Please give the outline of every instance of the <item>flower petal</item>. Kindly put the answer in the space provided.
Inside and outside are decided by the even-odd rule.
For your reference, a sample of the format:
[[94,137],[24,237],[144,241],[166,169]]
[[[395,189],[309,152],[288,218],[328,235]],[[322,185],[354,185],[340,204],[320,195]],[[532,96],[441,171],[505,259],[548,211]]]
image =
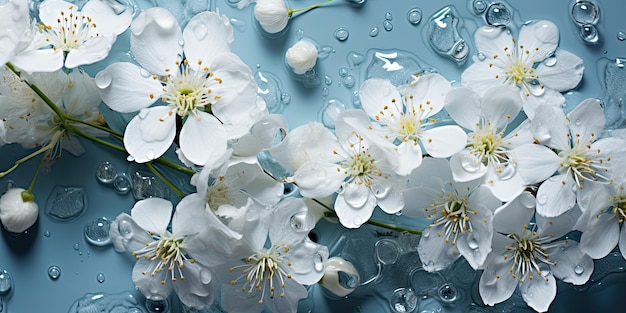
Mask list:
[[0,65],[4,65],[8,61],[12,59],[15,53],[19,41],[29,23],[28,22],[29,18],[28,3],[27,1],[12,1],[3,4],[0,8]]
[[400,143],[397,147],[398,157],[398,163],[394,170],[396,174],[403,176],[409,175],[413,170],[420,166],[423,157],[422,152],[420,145],[413,141],[409,141]]
[[562,245],[553,248],[548,251],[550,255],[550,259],[554,262],[550,267],[555,277],[561,279],[562,281],[576,285],[583,285],[588,281],[594,269],[594,263],[592,258],[580,250],[576,241],[570,240],[560,242]]
[[457,124],[464,128],[471,130],[476,129],[476,124],[479,123],[481,116],[481,97],[468,87],[462,87],[456,87],[451,89],[447,94],[445,98],[445,107],[447,112]]
[[13,65],[22,71],[30,73],[37,72],[53,72],[63,68],[63,51],[59,49],[55,50],[51,49],[38,49],[36,50],[26,50],[18,53],[10,60]]
[[563,50],[557,50],[555,54],[556,63],[552,64],[549,66],[544,62],[540,63],[535,70],[536,75],[539,77],[540,82],[548,88],[561,92],[565,92],[574,88],[580,83],[583,75],[584,68],[582,59],[570,52]]
[[162,93],[162,87],[159,81],[142,74],[144,70],[134,64],[126,62],[118,62],[110,65],[95,76],[96,84],[101,98],[111,109],[123,113],[133,112],[148,107],[158,99]]
[[197,165],[206,165],[209,161],[213,162],[227,150],[227,134],[223,125],[212,115],[208,113],[198,111],[196,116],[191,115],[186,120],[180,133],[180,147],[182,152],[187,159]]
[[269,230],[269,238],[273,245],[286,244],[290,249],[300,244],[308,234],[315,226],[315,218],[308,210],[307,206],[301,198],[284,198],[275,208],[272,213],[270,223],[272,226]]
[[519,233],[523,228],[523,226],[528,224],[535,212],[535,197],[530,192],[525,191],[513,200],[508,202],[501,206],[495,211],[493,219],[494,231],[500,233],[504,234]]
[[66,68],[75,68],[82,65],[88,65],[102,60],[108,56],[113,44],[117,40],[115,35],[91,38],[90,40],[86,41],[77,48],[70,50],[66,57],[65,64]]
[[579,139],[581,145],[586,145],[591,143],[597,139],[604,129],[605,123],[605,117],[600,100],[593,98],[589,98],[584,100],[567,115],[569,122],[569,126],[572,137],[572,140],[575,145]]
[[196,193],[185,196],[177,205],[172,219],[172,235],[175,237],[191,236],[199,233],[206,227],[207,223],[206,219],[204,218],[206,201]]
[[326,162],[318,162],[313,160],[303,164],[295,173],[293,177],[294,180],[297,184],[301,193],[304,197],[315,198],[328,196],[338,190],[342,183],[346,175],[341,171],[337,171],[338,165]]
[[329,254],[328,249],[326,246],[318,244],[306,238],[303,241],[295,246],[291,247],[288,255],[291,262],[291,269],[293,270],[293,274],[292,278],[300,284],[309,285],[314,285],[321,279],[325,271],[316,269],[316,263],[319,262],[326,263]]
[[537,193],[537,213],[546,217],[556,217],[570,210],[575,205],[576,199],[576,185],[572,176],[568,174],[560,174],[550,178],[541,184]]
[[185,57],[189,60],[189,64],[194,70],[198,70],[203,67],[205,62],[212,60],[215,56],[223,52],[229,52],[234,38],[233,29],[227,17],[215,12],[205,11],[194,16],[188,23],[183,32]]
[[153,74],[161,76],[166,76],[170,74],[172,70],[176,70],[176,63],[182,54],[182,48],[179,43],[183,41],[181,29],[175,17],[167,10],[163,8],[155,7],[146,10],[139,14],[132,23],[130,27],[131,31],[130,43],[131,51],[136,61]]
[[451,86],[449,81],[440,74],[436,73],[427,73],[419,76],[408,84],[399,87],[399,91],[403,96],[405,100],[406,112],[423,110],[425,110],[424,119],[440,112],[444,105],[444,99]]
[[153,277],[151,274],[153,266],[152,262],[154,261],[146,258],[139,258],[133,268],[132,275],[132,280],[135,285],[147,299],[156,299],[154,300],[166,299],[169,297],[172,290],[172,286],[171,277],[168,276],[169,272],[165,271],[155,272]]
[[450,167],[452,171],[452,175],[455,181],[460,182],[468,182],[482,177],[488,172],[488,168],[484,165],[468,150],[464,150],[454,155],[450,158]]
[[594,259],[600,259],[608,255],[618,244],[620,233],[620,225],[617,220],[615,215],[611,214],[600,214],[591,217],[585,231],[581,234],[579,249]]
[[422,139],[420,141],[429,155],[435,158],[446,158],[462,150],[465,146],[467,142],[467,134],[459,127],[455,125],[445,125],[425,130],[422,134]]
[[[343,192],[338,194],[335,203],[335,210],[341,224],[347,228],[358,228],[370,218],[376,205],[376,200],[373,194],[364,185],[351,184],[347,184]],[[358,199],[358,204],[355,204],[356,200],[354,199]]]
[[167,200],[159,198],[149,198],[136,202],[131,211],[131,216],[136,223],[145,230],[160,234],[164,233],[166,230],[172,217],[173,206],[171,202]]
[[506,84],[506,79],[507,75],[500,61],[490,61],[476,62],[470,65],[461,75],[462,84],[470,87],[476,91],[479,95],[483,95],[484,92],[495,85],[499,85]]
[[197,263],[191,263],[186,259],[181,270],[184,280],[176,281],[171,284],[178,297],[183,304],[189,307],[200,309],[210,306],[213,302],[214,298],[214,285],[211,272],[209,269]]
[[552,22],[545,20],[539,20],[537,22],[523,26],[520,31],[518,39],[519,55],[525,64],[531,64],[542,61],[555,52],[559,41],[559,31],[557,26]]
[[175,134],[175,117],[163,118],[168,116],[169,108],[164,106],[158,106],[147,109],[143,109],[137,116],[136,115],[126,127],[124,139],[124,145],[130,155],[135,162],[142,163],[158,158],[168,150],[174,140]]
[[[518,279],[514,278],[509,271],[512,265],[512,260],[508,260],[500,255],[496,255],[484,270],[479,281],[479,293],[484,304],[492,306],[499,303],[503,302],[511,297],[518,285]],[[502,236],[497,234],[494,236]]]
[[483,63],[487,63],[493,60],[499,61],[498,58],[503,58],[505,53],[511,53],[515,47],[515,42],[510,33],[506,28],[490,26],[482,26],[475,32],[475,40],[477,51],[485,55],[486,59]]
[[[71,12],[75,15],[78,10],[77,6],[71,3],[65,1],[59,0],[49,0],[41,3],[39,7],[39,19],[46,25],[58,25],[57,21],[61,16],[61,12],[64,12],[64,14],[68,14]],[[72,8],[72,11],[69,9]]]
[[[510,201],[517,197],[524,189],[526,185],[521,175],[512,165],[508,165],[501,173],[497,173],[493,166],[488,167],[488,171],[484,178],[485,183],[484,185],[490,190],[493,195],[501,201],[506,202]],[[511,173],[511,168],[514,173]]]
[[525,120],[521,123],[513,130],[503,137],[503,141],[502,146],[507,148],[512,149],[521,145],[526,144],[530,144],[534,142],[533,135],[531,131],[531,119],[523,119]]
[[424,229],[417,248],[423,269],[429,272],[439,271],[446,268],[451,265],[453,262],[461,256],[457,249],[456,246],[445,242],[445,232],[443,224],[435,224]]
[[532,119],[531,128],[536,142],[558,150],[566,150],[571,148],[569,134],[568,121],[560,107],[548,106],[542,106],[537,109],[537,113],[534,119]]
[[522,91],[521,92],[523,100],[523,109],[525,113],[531,121],[534,117],[540,113],[536,113],[537,109],[540,107],[546,106],[558,109],[560,109],[562,104],[565,102],[565,99],[561,93],[555,90],[548,88],[544,88],[542,96],[535,96],[529,93]]
[[460,252],[468,262],[473,269],[479,269],[483,267],[483,265],[492,249],[492,238],[493,236],[492,213],[486,210],[481,210],[479,215],[472,216],[472,232],[468,232],[464,235],[461,235],[457,241],[457,247]]
[[155,240],[152,237],[148,235],[147,231],[137,224],[131,216],[125,213],[121,213],[111,224],[110,231],[110,237],[114,247],[117,252],[134,251],[144,248],[146,244]]
[[516,118],[522,107],[522,100],[519,93],[519,89],[516,87],[508,85],[498,85],[486,90],[483,96],[483,100],[481,110],[482,116],[486,117],[486,122],[493,127],[498,130],[502,129]]
[[545,146],[534,144],[525,144],[509,151],[508,154],[515,165],[519,174],[523,178],[526,185],[530,185],[542,182],[554,174],[560,166],[560,159],[556,153]]
[[556,284],[556,280],[549,270],[545,277],[538,277],[532,280],[527,280],[523,283],[519,284],[520,291],[525,302],[533,309],[540,312],[546,312],[556,296],[557,289]]
[[402,102],[402,97],[397,89],[388,79],[371,78],[362,83],[359,91],[359,95],[363,109],[372,118],[378,120],[386,116],[381,116],[381,112],[385,111],[385,114],[392,114],[398,117],[404,110]]
[[97,25],[97,28],[92,28],[92,31],[96,31],[101,35],[107,36],[114,35],[113,37],[122,33],[127,30],[132,20],[133,8],[114,2],[91,0],[86,3],[82,8],[81,11],[84,16],[92,18]]

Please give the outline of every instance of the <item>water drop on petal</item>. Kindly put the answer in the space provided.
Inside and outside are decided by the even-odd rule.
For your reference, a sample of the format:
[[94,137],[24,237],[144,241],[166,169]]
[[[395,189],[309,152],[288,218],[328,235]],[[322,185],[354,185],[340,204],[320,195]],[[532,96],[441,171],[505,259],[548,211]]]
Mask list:
[[208,29],[206,24],[201,22],[194,25],[192,30],[197,40],[202,40],[206,37],[208,33]]
[[466,154],[461,157],[461,167],[468,172],[473,173],[478,172],[476,171],[480,170],[481,162],[474,155],[468,154]]
[[529,209],[531,209],[535,207],[536,205],[536,199],[530,192],[524,191],[519,197],[520,203],[525,207]]
[[531,94],[535,96],[542,96],[545,91],[545,89],[543,85],[539,80],[535,79],[531,79],[531,80],[527,82],[528,89]]
[[324,263],[323,256],[320,254],[318,253],[317,252],[313,258],[314,264],[314,269],[319,272],[322,272],[324,269]]
[[345,202],[349,205],[354,208],[362,208],[366,204],[369,197],[370,193],[369,189],[363,187],[361,188],[347,188],[345,192],[344,191],[344,196]]
[[118,231],[122,237],[124,237],[126,239],[131,239],[133,235],[133,231],[132,227],[129,222],[125,220],[121,220],[118,224]]
[[481,52],[477,54],[477,57],[479,61],[484,61],[486,58],[486,56]]
[[584,272],[584,268],[582,266],[578,265],[576,265],[574,269],[574,273],[578,275],[582,275]]
[[97,87],[101,89],[105,89],[111,85],[112,81],[112,77],[110,73],[105,70],[103,70],[98,73],[95,78],[95,82]]
[[549,67],[551,67],[555,66],[557,62],[557,58],[555,56],[551,56],[543,61],[543,64]]
[[540,195],[538,199],[537,197],[537,204],[543,205],[547,203],[548,199],[548,196],[546,195],[541,195],[541,197]]

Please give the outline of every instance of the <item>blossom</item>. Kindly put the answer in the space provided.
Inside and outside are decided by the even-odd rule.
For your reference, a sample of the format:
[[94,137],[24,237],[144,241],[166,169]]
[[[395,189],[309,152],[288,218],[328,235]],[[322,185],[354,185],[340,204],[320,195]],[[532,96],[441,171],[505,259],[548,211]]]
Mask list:
[[492,222],[493,212],[501,205],[501,201],[494,197],[489,190],[478,181],[463,183],[455,182],[452,178],[449,162],[445,159],[424,158],[422,166],[416,169],[409,177],[408,188],[403,191],[405,206],[403,210],[403,215],[430,219],[433,222],[424,229],[418,246],[418,250],[423,268],[427,271],[437,271],[446,268],[462,255],[475,270],[481,268],[491,250],[491,242],[493,234],[493,227]]
[[[121,112],[140,112],[126,127],[124,143],[132,159],[137,162],[146,162],[159,157],[169,148],[177,134],[177,123],[183,123],[177,143],[186,159],[198,165],[204,165],[223,153],[227,147],[227,140],[244,136],[256,120],[257,87],[250,70],[230,49],[233,39],[233,31],[227,18],[214,12],[202,12],[191,19],[182,33],[174,15],[162,8],[151,8],[141,13],[131,24],[131,51],[141,66],[125,62],[114,63],[95,76],[103,101],[114,110]],[[156,101],[159,105],[151,106]]]
[[254,16],[264,30],[269,33],[273,34],[282,31],[287,25],[292,14],[287,7],[284,0],[257,0],[254,9]]
[[536,141],[556,150],[558,157],[536,161],[558,166],[556,174],[541,184],[537,192],[537,213],[547,217],[557,216],[571,209],[577,202],[589,195],[589,185],[598,184],[611,184],[613,179],[613,170],[617,162],[626,158],[626,143],[623,139],[612,137],[598,138],[605,126],[605,117],[599,100],[590,98],[583,101],[566,116],[560,108],[548,107],[541,107],[537,109],[537,114],[531,124],[534,136]]
[[316,63],[318,54],[317,47],[307,39],[301,39],[288,49],[285,55],[286,63],[291,67],[295,74],[303,74],[314,67]]
[[533,225],[530,222],[535,212],[533,196],[525,192],[519,196],[527,199],[519,198],[504,206],[495,213],[493,222],[495,234],[493,240],[493,255],[487,263],[479,282],[479,293],[484,303],[491,306],[504,301],[511,297],[516,288],[520,290],[523,300],[535,310],[542,312],[547,311],[557,292],[556,278],[575,285],[581,285],[587,282],[594,269],[593,260],[579,249],[578,243],[570,239],[558,239],[571,231],[579,215],[578,208],[555,218],[546,218],[535,214],[536,221]]
[[[372,128],[377,136],[393,143],[398,142],[397,148],[399,157],[399,164],[395,171],[400,175],[407,175],[421,164],[422,157],[422,145],[430,156],[441,158],[446,158],[459,151],[465,146],[467,135],[461,128],[455,125],[438,126],[434,127],[436,120],[431,117],[438,113],[444,106],[444,96],[450,88],[450,83],[441,75],[433,73],[419,76],[412,83],[396,88],[389,80],[375,78],[369,79],[362,84],[359,93],[363,109],[375,122]],[[362,136],[369,136],[364,132]]]
[[267,221],[270,226],[268,235],[269,242],[266,247],[265,235],[261,240],[243,238],[239,253],[234,255],[231,260],[218,274],[226,283],[222,285],[222,307],[229,312],[260,312],[266,307],[273,312],[296,312],[298,301],[303,298],[307,297],[308,293],[304,285],[309,285],[317,283],[324,273],[324,264],[328,257],[328,248],[313,242],[307,236],[310,230],[315,226],[314,219],[308,212],[303,200],[298,198],[287,198],[279,203]]
[[118,36],[126,30],[132,19],[132,9],[123,10],[103,0],[90,0],[79,11],[76,5],[62,0],[45,0],[39,7],[39,16],[40,22],[33,26],[31,42],[11,60],[15,66],[25,71],[30,72],[46,70],[53,71],[62,67],[73,68],[83,65],[91,64],[106,58]]
[[[204,261],[210,258],[205,245],[197,238],[210,236],[213,229],[203,207],[195,205],[194,197],[187,196],[178,204],[172,218],[172,204],[167,200],[156,198],[151,198],[139,201],[131,208],[131,214],[121,213],[111,225],[110,236],[117,252],[131,251],[137,260],[132,272],[132,281],[146,298],[155,300],[166,299],[173,289],[182,302],[187,306],[200,308],[208,306],[213,302],[213,293],[214,285],[213,274]],[[167,229],[171,219],[171,232]]]
[[28,0],[15,0],[13,1],[4,2],[0,7],[0,66],[2,66],[14,56],[19,43],[19,40],[29,24]]
[[22,233],[33,225],[37,221],[39,210],[37,203],[32,199],[25,199],[24,193],[28,193],[32,198],[32,195],[23,188],[11,188],[0,197],[0,221],[6,230],[13,233]]
[[557,50],[559,39],[559,31],[556,25],[549,21],[542,20],[525,25],[521,28],[517,41],[512,37],[509,29],[500,27],[486,26],[479,28],[475,35],[475,41],[479,56],[474,57],[474,63],[462,73],[462,83],[471,86],[481,94],[495,84],[504,84],[516,86],[522,95],[524,112],[530,119],[534,119],[536,109],[540,106],[545,105],[558,107],[565,102],[564,97],[559,93],[576,87],[581,80],[584,68],[582,59],[565,50]]
[[[496,197],[503,201],[510,201],[519,195],[527,185],[535,184],[543,181],[549,177],[556,171],[557,167],[554,163],[557,159],[553,152],[545,146],[534,144],[529,120],[525,120],[512,130],[507,129],[517,117],[522,107],[522,101],[515,87],[498,85],[484,92],[482,99],[471,89],[465,86],[455,87],[445,97],[445,108],[453,119],[461,126],[469,130],[467,148],[451,157],[450,162],[454,181],[465,182],[480,178]],[[535,160],[544,160],[539,163]],[[552,160],[552,163],[545,160]]]

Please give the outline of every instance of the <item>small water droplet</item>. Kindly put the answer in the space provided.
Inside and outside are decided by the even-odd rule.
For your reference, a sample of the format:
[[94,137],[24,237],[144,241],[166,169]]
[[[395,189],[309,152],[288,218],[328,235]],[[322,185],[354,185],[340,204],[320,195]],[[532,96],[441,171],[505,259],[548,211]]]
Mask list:
[[306,211],[302,211],[304,212],[299,212],[291,216],[290,221],[290,225],[293,230],[298,231],[298,232],[303,230],[307,225],[307,220],[309,216]]
[[105,89],[111,85],[112,81],[112,76],[108,71],[104,70],[98,73],[95,78],[95,82],[97,87],[101,89]]
[[290,103],[291,99],[291,95],[290,94],[286,92],[282,92],[280,96],[281,102],[281,103],[286,104]]
[[132,226],[129,221],[125,220],[121,220],[118,224],[118,231],[123,238],[127,239],[131,239],[133,235],[133,231]]
[[206,37],[208,33],[208,29],[206,24],[201,22],[194,25],[192,30],[197,40],[202,40]]
[[359,106],[361,104],[360,95],[359,97],[359,92],[358,90],[354,90],[352,94],[352,102],[355,106]]
[[520,203],[525,207],[529,209],[531,209],[535,207],[536,205],[536,200],[534,196],[529,192],[525,191],[519,197]]
[[455,45],[453,48],[452,53],[452,57],[456,60],[460,61],[464,60],[469,53],[469,48],[467,44],[466,44],[464,40],[459,40]]
[[574,21],[579,24],[584,25],[595,25],[599,18],[599,11],[598,6],[594,3],[590,1],[586,1],[577,1],[572,8],[571,16]]
[[594,44],[598,43],[599,39],[599,35],[597,30],[595,26],[593,25],[582,25],[580,29],[580,37],[587,43]]
[[351,69],[356,67],[363,63],[365,60],[365,56],[359,53],[354,51],[350,51],[347,56],[347,60]]
[[81,248],[80,247],[79,243],[75,243],[73,246],[73,248],[76,252],[77,251]]
[[121,194],[125,194],[129,192],[131,188],[131,184],[129,179],[124,175],[119,175],[121,176],[116,177],[114,181],[113,182],[113,186],[116,191]]
[[374,27],[370,30],[369,35],[371,37],[375,37],[379,34],[379,30],[378,27]]
[[494,26],[504,26],[510,23],[512,16],[511,12],[505,4],[501,3],[491,3],[487,9],[487,12],[485,16],[485,19],[488,24]]
[[584,272],[584,268],[582,266],[578,265],[574,267],[574,273],[578,275],[582,275]]
[[234,29],[238,30],[240,32],[245,32],[247,28],[246,22],[240,19],[234,18],[230,18],[230,22]]
[[474,235],[468,235],[467,243],[469,248],[473,250],[477,249],[479,248],[479,244],[477,240]]
[[340,41],[344,41],[348,39],[349,35],[349,30],[344,27],[340,27],[336,29],[334,33],[335,38]]
[[387,31],[389,31],[393,30],[393,25],[390,21],[386,20],[383,23],[383,28]]
[[477,54],[477,57],[479,61],[484,61],[486,58],[486,56],[481,52]]
[[537,197],[537,204],[544,205],[547,203],[548,199],[547,195],[541,195],[541,197],[540,195],[538,199]]
[[96,278],[99,283],[103,283],[105,280],[105,275],[102,273],[98,273],[96,277]]
[[349,75],[344,78],[343,83],[347,88],[351,88],[354,87],[356,80],[354,76],[350,75]]
[[540,96],[544,94],[545,90],[544,86],[543,85],[539,80],[535,79],[530,79],[532,80],[528,81],[528,88],[530,93],[535,96]]
[[344,199],[347,204],[353,208],[362,208],[366,204],[368,199],[370,195],[370,191],[367,188],[363,187],[361,188],[352,188],[348,191],[344,192]]
[[112,183],[117,176],[117,171],[115,167],[110,163],[105,161],[98,165],[96,169],[96,177],[101,183],[108,184]]
[[348,74],[348,69],[344,67],[341,67],[338,72],[339,76],[344,77]]
[[551,56],[543,61],[543,64],[549,67],[551,67],[555,66],[557,62],[557,58],[555,56]]
[[466,154],[461,157],[461,167],[467,171],[468,172],[473,173],[478,171],[481,167],[481,162],[474,156],[470,154]]
[[379,262],[384,265],[389,265],[393,264],[398,260],[399,254],[398,248],[395,242],[391,240],[387,239],[382,239],[377,241],[375,247],[376,257]]
[[421,22],[422,18],[422,10],[416,7],[415,8],[411,8],[407,13],[407,19],[411,25],[417,25]]
[[59,278],[61,274],[61,268],[55,265],[53,265],[48,268],[48,274],[51,279],[55,280]]
[[441,300],[448,303],[452,303],[458,299],[458,294],[456,289],[453,285],[449,284],[444,284],[439,288],[438,293],[439,296]]
[[617,34],[617,39],[620,41],[625,41],[626,39],[626,33],[621,31],[620,30]]
[[327,87],[323,87],[321,92],[322,96],[328,96],[329,92],[329,89]]
[[145,304],[146,310],[150,313],[157,313],[168,312],[169,308],[169,302],[165,299],[160,299],[156,300],[152,299],[146,299]]
[[143,68],[141,68],[140,71],[140,75],[145,78],[151,77],[152,76],[150,72],[147,70]]
[[485,12],[485,11],[487,7],[487,3],[483,0],[474,0],[472,6],[475,14],[479,15]]
[[399,313],[411,312],[415,309],[417,305],[418,299],[414,292],[411,288],[397,288],[393,293],[389,299],[390,307],[391,305],[392,312]]
[[332,79],[333,78],[328,75],[325,75],[324,77],[324,81],[326,85],[331,85],[333,81]]
[[324,261],[322,255],[318,253],[316,253],[316,254],[314,257],[314,269],[319,272],[322,272],[324,269]]
[[44,233],[45,238],[46,237],[50,237],[51,235],[50,231],[46,230]]
[[331,129],[335,129],[335,123],[336,119],[341,112],[345,111],[346,107],[340,100],[336,99],[330,99],[327,105],[322,111],[321,116],[322,114],[321,120],[323,124],[327,127]]
[[385,15],[385,20],[392,21],[390,20],[394,20],[393,19],[392,13],[388,12],[386,12]]
[[88,223],[84,227],[84,235],[87,241],[91,244],[98,246],[102,246],[106,245],[110,243],[109,231],[110,229],[111,223],[108,219],[104,217],[100,217],[95,219]]

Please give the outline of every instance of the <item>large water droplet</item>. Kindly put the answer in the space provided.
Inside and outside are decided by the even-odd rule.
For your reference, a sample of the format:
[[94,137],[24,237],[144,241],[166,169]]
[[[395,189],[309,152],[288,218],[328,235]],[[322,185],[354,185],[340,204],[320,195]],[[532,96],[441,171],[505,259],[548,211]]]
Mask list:
[[109,232],[111,223],[108,219],[104,217],[100,217],[93,220],[88,223],[84,226],[84,234],[87,241],[91,244],[98,246],[103,246],[109,244],[111,241],[109,236]]
[[377,241],[375,246],[376,256],[377,259],[381,264],[386,265],[394,264],[398,260],[399,252],[396,243],[390,240],[386,239],[382,239]]
[[48,268],[48,274],[51,279],[55,280],[59,278],[61,274],[61,268],[55,265],[53,265]]
[[491,3],[487,9],[487,12],[485,16],[485,19],[488,24],[494,26],[505,26],[511,22],[512,15],[510,10],[505,4],[501,3]]
[[438,293],[439,296],[442,301],[449,303],[455,302],[458,298],[458,293],[456,289],[453,285],[449,284],[444,284],[439,288]]
[[121,194],[125,194],[129,192],[131,188],[131,184],[129,179],[124,175],[119,175],[121,176],[116,177],[114,181],[113,182],[113,186],[116,191]]
[[314,269],[319,272],[322,272],[324,269],[324,261],[322,255],[318,253],[317,252],[313,258],[314,264]]
[[582,266],[578,265],[576,265],[574,269],[574,273],[578,275],[582,275],[584,272],[584,268]]
[[112,294],[100,293],[94,294],[88,293],[73,303],[68,313],[98,313],[107,312],[111,313],[115,312],[136,313],[140,313],[145,312],[137,307],[138,303],[137,300],[130,291],[125,291],[120,293]]
[[96,177],[101,183],[108,184],[112,183],[117,176],[117,171],[115,167],[110,163],[105,161],[100,164],[96,169]]
[[118,231],[123,238],[127,239],[131,239],[133,235],[133,230],[132,226],[129,221],[124,220],[120,220],[118,224]]
[[447,6],[434,14],[429,21],[427,34],[430,45],[440,55],[450,58],[459,64],[463,62],[469,53],[469,48],[464,39],[459,34],[457,29],[458,19],[456,13],[452,7]]
[[344,27],[340,27],[335,30],[334,35],[335,38],[340,41],[344,41],[348,39],[349,35],[349,30]]
[[111,85],[112,81],[112,76],[108,71],[104,70],[98,73],[95,78],[95,82],[97,87],[101,89],[105,89]]
[[201,22],[193,26],[193,27],[192,31],[195,36],[197,40],[202,40],[206,37],[208,33],[208,29],[206,24]]
[[481,162],[474,155],[468,154],[464,154],[466,155],[461,156],[461,167],[467,171],[467,172],[474,173],[481,169]]
[[474,0],[472,4],[472,6],[474,13],[478,15],[484,13],[487,7],[487,3],[483,0]]
[[594,3],[590,1],[586,1],[577,1],[572,8],[571,16],[574,21],[579,24],[584,25],[595,25],[599,18],[599,11],[598,6]]
[[543,85],[539,80],[535,79],[531,79],[531,80],[527,82],[528,86],[528,89],[531,94],[535,96],[540,96],[544,94],[545,90],[544,86]]
[[397,288],[393,293],[389,299],[390,307],[391,305],[392,312],[399,313],[411,312],[416,309],[417,303],[417,297],[412,289],[408,288]]
[[469,233],[471,234],[468,234],[467,241],[468,247],[473,250],[478,249],[479,247],[479,243],[474,234]]
[[487,57],[483,54],[485,53],[479,52],[477,55],[478,60],[480,61],[484,61],[486,58]]
[[551,67],[555,66],[557,62],[557,58],[555,56],[551,56],[543,61],[543,64],[549,67]]
[[536,199],[530,192],[524,191],[519,197],[520,203],[525,207],[529,209],[531,209],[535,207],[536,205]]
[[165,198],[165,199],[169,198],[169,192],[165,184],[150,174],[140,171],[136,171],[131,177],[132,184],[133,194],[136,200],[140,200],[145,199],[152,197]]
[[625,41],[626,39],[626,33],[621,31],[620,30],[617,34],[617,39],[620,41]]
[[422,10],[416,7],[415,8],[411,8],[407,13],[407,19],[411,25],[417,25],[421,22],[422,18]]
[[393,30],[393,25],[389,20],[385,20],[383,23],[383,28],[387,31],[389,31]]
[[51,193],[47,200],[45,212],[51,217],[60,221],[67,222],[76,218],[81,214],[82,214],[87,207],[87,197],[86,190],[81,187],[70,187],[56,186]]
[[99,283],[103,283],[105,280],[105,275],[102,273],[98,273],[96,276],[96,278]]
[[364,206],[367,202],[370,193],[369,189],[364,187],[362,188],[349,188],[352,190],[345,190],[344,195],[345,202],[349,205],[354,208],[360,208]]
[[347,75],[344,79],[343,82],[345,87],[350,88],[354,87],[356,81],[355,77],[351,75]]
[[169,302],[165,299],[154,300],[152,299],[146,299],[145,306],[148,312],[151,313],[157,313],[168,312],[169,308]]
[[599,39],[599,35],[597,29],[594,25],[582,25],[580,29],[579,35],[585,42],[590,44],[594,44],[598,43]]
[[284,104],[288,103],[292,97],[288,96],[289,100],[288,102],[283,102],[283,94],[285,94],[282,90],[281,84],[277,76],[271,73],[264,71],[259,70],[255,74],[255,79],[257,83],[258,89],[258,93],[265,101],[268,109],[270,113],[280,113],[284,108]]
[[302,231],[306,226],[307,228],[307,219],[309,215],[308,215],[306,211],[302,211],[304,212],[299,212],[291,216],[290,221],[290,225],[293,230],[298,231]]
[[342,68],[339,68],[338,72],[339,76],[344,77],[348,74],[348,69],[344,67],[340,67]]
[[376,37],[379,33],[379,29],[378,27],[374,27],[370,30],[369,35],[371,37]]
[[385,15],[385,20],[392,21],[390,20],[394,20],[393,19],[392,13],[388,12],[386,12]]

